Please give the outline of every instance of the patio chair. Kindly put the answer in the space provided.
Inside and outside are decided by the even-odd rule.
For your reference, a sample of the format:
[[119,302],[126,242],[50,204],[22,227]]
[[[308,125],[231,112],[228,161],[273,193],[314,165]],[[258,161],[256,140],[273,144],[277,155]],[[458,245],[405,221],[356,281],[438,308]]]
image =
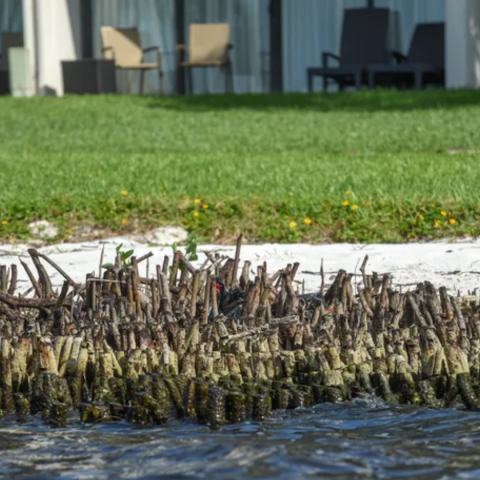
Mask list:
[[[360,8],[356,9],[346,9],[344,13],[340,52],[339,56],[329,52],[322,52],[322,67],[307,67],[307,81],[308,93],[313,91],[313,77],[318,76],[323,77],[323,90],[326,90],[330,79],[338,83],[340,90],[352,85],[359,89],[362,84],[366,84],[368,79],[367,72],[367,65],[374,63],[380,63],[385,61],[387,50],[389,19],[389,9],[383,8]],[[338,66],[333,66],[328,63],[330,58],[338,60]]]
[[10,48],[19,47],[23,47],[24,45],[23,33],[19,32],[1,32],[1,42],[0,65],[0,95],[10,93],[9,78],[9,56],[8,52]]
[[[164,75],[162,61],[162,52],[161,47],[157,46],[142,48],[141,45],[139,33],[137,28],[116,28],[109,26],[101,26],[101,35],[103,46],[103,54],[106,59],[114,60],[117,69],[139,71],[141,75],[140,82],[140,94],[144,92],[145,75],[146,71],[159,70],[160,93],[164,94]],[[157,63],[144,63],[144,54],[152,51],[157,51]]]
[[397,86],[403,83],[412,84],[415,89],[421,89],[425,83],[431,83],[444,86],[445,80],[445,24],[442,22],[438,23],[428,23],[418,24],[415,29],[407,56],[395,51],[391,53],[398,64],[375,64],[369,65],[369,87],[373,88],[376,83],[378,74],[384,76],[380,84],[384,85],[386,82],[396,84]]
[[[187,73],[187,92],[193,92],[192,69],[197,68],[219,67],[225,72],[225,90],[228,92],[233,92],[233,68],[229,52],[233,47],[230,42],[230,24],[191,24],[189,32],[189,45],[180,44],[176,46],[177,68],[177,93],[179,90],[179,83],[182,74]],[[188,59],[184,61],[183,56],[184,51],[188,53]]]

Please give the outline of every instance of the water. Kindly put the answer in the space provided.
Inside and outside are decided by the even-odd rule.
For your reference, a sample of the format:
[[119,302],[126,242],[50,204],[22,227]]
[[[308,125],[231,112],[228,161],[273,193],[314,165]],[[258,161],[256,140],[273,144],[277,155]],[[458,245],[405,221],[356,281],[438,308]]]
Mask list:
[[21,425],[7,419],[0,423],[0,478],[54,479],[188,479],[197,478],[220,479],[298,479],[307,478],[352,479],[392,478],[407,479],[480,479],[480,414],[457,410],[436,411],[412,407],[392,408],[378,401],[357,401],[339,405],[323,404],[310,409],[276,413],[273,417],[262,423],[252,422],[229,426],[215,432],[188,422],[173,422],[164,428],[140,429],[125,423],[86,425],[75,424],[76,417],[72,418],[72,426],[64,430],[45,427],[40,420]]

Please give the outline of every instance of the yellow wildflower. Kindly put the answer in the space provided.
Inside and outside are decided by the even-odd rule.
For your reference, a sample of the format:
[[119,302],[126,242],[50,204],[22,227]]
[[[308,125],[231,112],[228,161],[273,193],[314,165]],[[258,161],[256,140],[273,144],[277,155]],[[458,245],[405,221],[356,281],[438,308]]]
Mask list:
[[124,218],[124,220],[123,218],[121,222],[122,224],[123,225],[127,224],[127,219]]
[[126,190],[122,190],[121,193],[122,196],[128,196],[128,191]]
[[8,221],[6,220],[4,220],[0,223],[5,226],[6,225],[8,224]]
[[292,220],[289,224],[290,228],[295,228],[297,225],[297,223],[293,221]]
[[199,213],[197,212],[193,212],[193,216],[196,217],[200,216],[199,215]]
[[442,224],[442,222],[440,220],[436,220],[435,223],[435,227],[437,227],[437,228],[441,226]]
[[203,204],[202,207],[204,209],[208,209],[209,207],[209,205],[207,204]]
[[420,220],[424,220],[424,216],[421,214],[420,213],[418,217]]
[[351,206],[351,210],[356,211],[358,209],[358,205],[356,204],[355,204]]
[[449,221],[450,224],[454,225],[456,222],[457,221],[453,218],[450,218]]
[[307,218],[304,219],[304,223],[307,225],[311,225],[312,224],[312,220],[311,219],[307,217]]
[[346,201],[343,201],[342,206],[346,207],[347,206],[349,205],[349,201],[348,200],[344,200]]
[[448,216],[447,215],[447,212],[445,211],[441,211],[440,214],[444,217]]
[[201,200],[197,198],[197,199],[194,200],[195,204],[200,204],[201,202]]

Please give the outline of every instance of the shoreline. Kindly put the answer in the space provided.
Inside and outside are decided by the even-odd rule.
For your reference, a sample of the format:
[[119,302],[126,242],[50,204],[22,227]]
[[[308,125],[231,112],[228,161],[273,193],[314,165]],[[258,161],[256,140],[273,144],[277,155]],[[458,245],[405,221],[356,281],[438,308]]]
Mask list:
[[[393,277],[393,286],[405,289],[412,289],[417,283],[427,280],[433,283],[436,287],[445,286],[455,295],[458,289],[464,294],[480,286],[480,240],[472,240],[452,242],[446,240],[437,242],[398,244],[325,244],[320,245],[300,244],[255,244],[242,246],[240,270],[244,261],[249,260],[254,266],[266,261],[270,272],[283,268],[289,263],[299,262],[300,266],[295,278],[298,285],[305,281],[305,292],[312,292],[318,290],[320,283],[320,265],[323,258],[326,284],[329,284],[340,268],[350,273],[359,273],[359,267],[365,256],[369,255],[368,266],[369,270],[380,274],[390,273]],[[98,272],[102,248],[105,249],[103,263],[113,262],[117,245],[123,244],[123,249],[133,249],[137,257],[152,252],[149,263],[151,276],[155,271],[155,266],[162,264],[164,255],[172,256],[172,247],[153,246],[133,240],[127,237],[116,237],[107,239],[74,243],[64,243],[40,247],[36,250],[47,255],[70,274],[75,281],[83,282],[87,273]],[[0,264],[8,266],[17,262],[19,256],[32,268],[33,264],[27,251],[31,246],[27,244],[8,245],[0,245]],[[192,263],[196,266],[202,265],[206,258],[203,251],[217,252],[234,257],[235,246],[208,245],[198,244],[198,260]],[[47,272],[51,275],[53,286],[59,288],[62,284],[61,276],[50,266],[46,265]],[[30,285],[25,271],[19,267],[18,276],[19,287],[25,286],[25,290]],[[146,262],[141,268],[145,274]],[[186,247],[181,245],[180,250],[184,251]]]

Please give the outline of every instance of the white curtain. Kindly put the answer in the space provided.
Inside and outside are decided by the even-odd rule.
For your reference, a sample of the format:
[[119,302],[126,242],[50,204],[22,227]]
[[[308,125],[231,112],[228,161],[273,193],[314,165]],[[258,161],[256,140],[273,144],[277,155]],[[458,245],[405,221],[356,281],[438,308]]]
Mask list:
[[[358,8],[367,6],[367,0],[283,0],[283,11],[284,85],[286,91],[306,91],[306,68],[313,66],[320,66],[322,51],[339,52],[343,13],[345,8]],[[445,21],[444,0],[375,0],[375,7],[388,7],[391,11],[390,47],[406,53],[416,24],[420,22],[432,22]]]
[[[188,44],[188,32],[190,23],[229,23],[231,27],[231,42],[233,46],[231,52],[234,75],[234,88],[237,93],[263,92],[269,89],[269,80],[268,33],[269,29],[268,16],[268,0],[186,0],[185,4],[186,12],[185,18],[186,40]],[[223,75],[219,69],[211,68],[207,69],[194,69],[193,78],[194,93],[218,93],[224,91],[225,85]]]
[[[234,87],[236,92],[260,92],[268,90],[268,22],[267,9],[269,0],[185,0],[186,18],[185,25],[187,45],[188,44],[189,23],[206,23],[227,22],[231,24],[233,50],[232,54],[234,74]],[[164,55],[165,83],[167,93],[173,93],[175,88],[175,0],[94,0],[94,43],[96,56],[101,56],[100,26],[105,25],[121,27],[138,27],[144,47],[158,45],[162,47]],[[225,83],[220,69],[211,68],[207,69],[194,69],[193,84],[195,93],[212,93],[223,92]],[[127,75],[131,75],[133,92],[137,92],[139,76],[136,72],[119,72],[117,76],[119,91],[128,91],[129,84]],[[145,92],[156,93],[159,89],[157,72],[148,72]],[[155,62],[155,54],[148,54],[147,61]]]
[[445,7],[444,0],[376,0],[375,6],[380,7],[388,8],[395,13],[395,20],[391,26],[391,35],[396,39],[397,43],[396,47],[403,53],[407,54],[410,43],[415,27],[419,23],[445,21]]
[[[234,84],[236,92],[264,92],[269,90],[269,41],[268,0],[186,0],[186,40],[188,44],[188,25],[193,22],[229,22],[232,30]],[[366,6],[367,0],[283,0],[284,63],[284,83],[286,91],[306,91],[305,69],[309,66],[319,65],[321,52],[325,50],[338,52],[343,8]],[[126,27],[137,26],[140,31],[142,43],[145,47],[159,45],[163,48],[166,91],[172,93],[175,87],[175,0],[94,0],[94,43],[96,56],[101,56],[100,25]],[[389,7],[392,12],[391,47],[406,52],[415,26],[419,22],[444,20],[444,0],[375,0],[376,7]],[[224,88],[224,79],[219,69],[197,69],[193,74],[194,93],[222,92]],[[0,31],[22,31],[22,2],[18,0],[0,0]],[[159,89],[157,72],[148,72],[145,92],[156,93]],[[128,91],[127,72],[120,72],[118,76],[119,91]],[[133,78],[132,92],[137,92],[139,75],[135,72],[130,72]],[[148,53],[147,61],[155,62],[155,53]]]
[[22,4],[21,0],[0,0],[0,31],[7,31],[18,32],[22,31],[23,27]]
[[[102,49],[100,34],[100,26],[105,25],[119,27],[138,27],[143,47],[160,46],[163,51],[163,65],[165,77],[165,87],[167,92],[173,92],[175,85],[175,27],[174,0],[94,0],[94,54],[100,58]],[[139,73],[132,71],[117,72],[117,87],[120,92],[136,93],[139,89]],[[159,93],[159,80],[158,71],[149,71],[146,76],[145,93]],[[156,63],[156,52],[146,54],[146,61]]]

